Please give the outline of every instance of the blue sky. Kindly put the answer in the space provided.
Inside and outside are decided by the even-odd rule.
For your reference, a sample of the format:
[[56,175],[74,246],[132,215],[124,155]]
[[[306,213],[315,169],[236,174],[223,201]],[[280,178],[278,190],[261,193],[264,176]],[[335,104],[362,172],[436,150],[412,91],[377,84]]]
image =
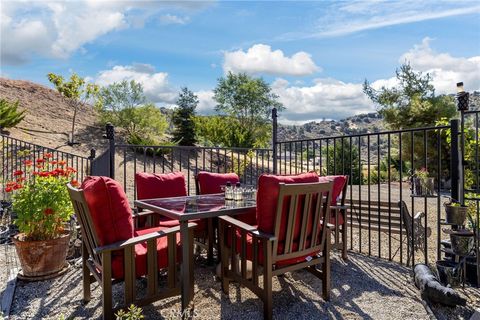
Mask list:
[[457,81],[464,81],[467,90],[480,90],[480,2],[476,1],[235,1],[202,2],[198,1],[14,1],[4,0],[1,4],[1,76],[14,79],[24,79],[47,85],[46,74],[50,71],[68,76],[72,71],[102,85],[125,79],[135,79],[143,84],[148,98],[159,105],[173,106],[180,86],[187,86],[200,97],[199,113],[212,113],[215,105],[211,92],[219,78],[228,71],[243,72],[262,77],[269,82],[287,109],[281,116],[284,123],[299,123],[326,118],[338,119],[358,113],[374,111],[376,107],[362,94],[361,85],[366,77],[375,87],[394,85],[394,70],[407,59],[417,71],[432,73],[437,93],[453,93]]

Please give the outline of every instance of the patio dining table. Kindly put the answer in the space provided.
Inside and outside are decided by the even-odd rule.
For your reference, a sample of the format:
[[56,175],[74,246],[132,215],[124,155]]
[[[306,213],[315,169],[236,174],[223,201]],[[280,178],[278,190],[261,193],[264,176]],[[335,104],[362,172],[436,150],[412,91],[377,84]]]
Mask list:
[[188,226],[188,222],[192,220],[217,217],[224,215],[235,215],[244,213],[251,209],[256,207],[256,199],[236,201],[230,200],[225,200],[224,193],[216,194],[167,198],[136,200],[134,203],[136,207],[150,210],[154,212],[179,221],[182,251],[181,276],[180,280],[181,286],[181,298],[182,316],[186,316],[184,313],[193,297],[193,293],[194,279],[190,278],[191,270],[188,261],[193,258],[190,254],[189,249],[191,245],[189,235]]

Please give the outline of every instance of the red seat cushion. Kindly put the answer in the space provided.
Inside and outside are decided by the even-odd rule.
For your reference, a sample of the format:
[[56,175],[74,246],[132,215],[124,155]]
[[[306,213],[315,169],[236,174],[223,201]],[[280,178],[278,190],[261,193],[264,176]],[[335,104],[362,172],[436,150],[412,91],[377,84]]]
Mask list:
[[[331,205],[336,205],[339,200],[341,194],[347,180],[347,176],[342,175],[338,175],[334,176],[333,175],[329,176],[319,176],[319,182],[329,182],[333,181],[333,185]],[[331,210],[331,214],[330,223],[334,225],[337,225],[335,217],[335,210]],[[338,224],[341,225],[343,224],[344,220],[343,214],[339,211],[338,218]]]
[[[313,183],[318,182],[318,175],[314,172],[313,172],[296,175],[289,175],[281,176],[265,174],[261,175],[258,181],[257,204],[257,217],[258,229],[263,232],[270,234],[274,234],[274,225],[277,212],[277,205],[280,183],[290,184],[295,183]],[[285,232],[287,223],[287,201],[284,201],[284,209],[281,217],[279,241],[283,241],[286,236]],[[300,221],[295,221],[296,228],[294,237],[298,237],[300,230]],[[300,220],[301,215],[297,215]]]
[[[186,180],[184,174],[181,172],[164,173],[160,174],[154,173],[139,172],[135,175],[137,194],[138,200],[147,199],[187,196]],[[160,216],[158,226],[169,227],[173,227],[179,224],[178,220],[168,218],[164,216]],[[144,226],[146,219],[141,217],[138,222],[138,226]]]
[[335,205],[339,201],[339,197],[341,194],[347,180],[347,176],[341,175],[338,175],[334,176],[320,176],[318,177],[318,181],[323,183],[325,182],[329,182],[333,181],[333,188],[332,192],[331,205]]
[[[147,242],[135,245],[135,269],[136,277],[146,276],[147,272]],[[168,267],[168,241],[166,236],[157,239],[157,248],[158,270]],[[115,279],[123,279],[124,275],[124,265],[123,252],[114,252],[112,260],[112,277]],[[134,235],[139,236],[167,229],[163,227],[155,227],[157,228],[152,228],[134,231]],[[176,244],[179,244],[180,240],[180,234],[176,233]],[[181,255],[177,245],[177,262]]]
[[[311,254],[307,254],[299,257],[282,260],[277,261],[275,264],[278,266],[284,266],[301,262],[305,261],[308,256],[316,254],[316,252],[312,252]],[[253,239],[250,234],[246,233],[246,256],[247,260],[253,260]],[[241,254],[241,234],[238,229],[236,232],[236,253]],[[261,242],[258,242],[258,260],[259,264],[263,264],[264,255],[262,247]],[[278,242],[277,252],[280,254],[284,252],[284,242]],[[298,250],[298,241],[293,241],[293,250]],[[227,243],[231,248],[231,239],[229,236]],[[307,238],[306,245],[310,245],[310,240]]]
[[95,231],[99,241],[98,245],[101,246],[128,239],[133,237],[134,233],[133,221],[131,209],[124,191],[121,185],[116,181],[108,177],[92,176],[88,176],[83,182],[81,186],[83,190],[85,197],[95,229]]
[[222,185],[226,185],[227,182],[229,182],[233,185],[240,181],[238,175],[235,173],[217,173],[203,172],[203,171],[198,173],[196,177],[199,189],[199,194],[213,194],[222,192],[221,187]]
[[161,198],[187,196],[186,182],[184,174],[181,172],[164,173],[162,174],[152,173],[140,172],[135,175],[137,190],[137,197],[139,200],[146,199]]

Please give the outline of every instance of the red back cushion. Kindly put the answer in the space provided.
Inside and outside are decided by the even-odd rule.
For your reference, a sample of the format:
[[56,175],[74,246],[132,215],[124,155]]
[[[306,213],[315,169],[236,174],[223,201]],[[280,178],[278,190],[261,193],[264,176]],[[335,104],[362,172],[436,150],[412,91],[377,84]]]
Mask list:
[[184,174],[181,172],[163,173],[163,174],[139,172],[135,176],[137,187],[137,200],[147,199],[173,197],[187,196],[186,182]]
[[240,181],[238,175],[235,173],[217,173],[203,172],[199,172],[196,179],[199,187],[199,194],[213,194],[222,192],[221,186],[229,182],[233,185]]
[[81,186],[82,187],[95,229],[98,238],[101,246],[128,239],[133,237],[134,231],[132,215],[131,209],[124,191],[121,185],[116,181],[108,177],[94,176],[89,176],[83,182]]
[[341,175],[338,175],[334,176],[319,176],[318,181],[323,183],[325,182],[329,182],[333,181],[333,187],[331,201],[331,205],[336,205],[337,203],[338,198],[342,192],[343,188],[344,187],[347,180],[347,176]]
[[[313,172],[296,175],[284,176],[280,176],[264,174],[259,177],[257,197],[257,216],[258,230],[268,233],[274,234],[275,221],[279,191],[279,183],[291,184],[294,183],[313,183],[318,182],[318,175],[314,172]],[[287,224],[286,207],[284,207],[281,222],[280,227],[280,231],[285,229]],[[281,231],[279,235],[279,241],[283,241],[285,239],[286,235]],[[284,201],[284,206],[287,206],[287,201]],[[300,218],[301,214],[296,216]]]

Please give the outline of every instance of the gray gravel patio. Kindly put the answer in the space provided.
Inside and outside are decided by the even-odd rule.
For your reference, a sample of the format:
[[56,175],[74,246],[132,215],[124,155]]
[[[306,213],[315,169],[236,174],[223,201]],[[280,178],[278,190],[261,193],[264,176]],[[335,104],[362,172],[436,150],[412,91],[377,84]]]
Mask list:
[[[290,273],[274,280],[274,318],[279,319],[413,319],[418,320],[431,318],[421,300],[412,280],[410,268],[394,263],[356,253],[349,253],[350,261],[344,262],[335,253],[332,262],[332,287],[331,300],[327,302],[321,298],[321,282],[309,273],[305,271]],[[18,281],[9,319],[99,319],[101,312],[101,290],[97,284],[93,285],[92,300],[85,305],[82,301],[81,269],[74,266],[69,272],[61,277],[53,280],[33,283]],[[262,302],[247,289],[231,283],[229,298],[222,293],[219,282],[215,278],[214,267],[205,265],[204,258],[197,258],[195,273],[195,319],[262,319]],[[439,319],[469,319],[475,308],[480,307],[480,294],[478,289],[459,290],[469,298],[468,307],[458,307],[454,309],[432,306],[432,310]],[[175,297],[144,307],[145,319],[177,319],[180,306],[180,299]],[[120,302],[123,287],[119,284],[114,286],[114,296]]]

